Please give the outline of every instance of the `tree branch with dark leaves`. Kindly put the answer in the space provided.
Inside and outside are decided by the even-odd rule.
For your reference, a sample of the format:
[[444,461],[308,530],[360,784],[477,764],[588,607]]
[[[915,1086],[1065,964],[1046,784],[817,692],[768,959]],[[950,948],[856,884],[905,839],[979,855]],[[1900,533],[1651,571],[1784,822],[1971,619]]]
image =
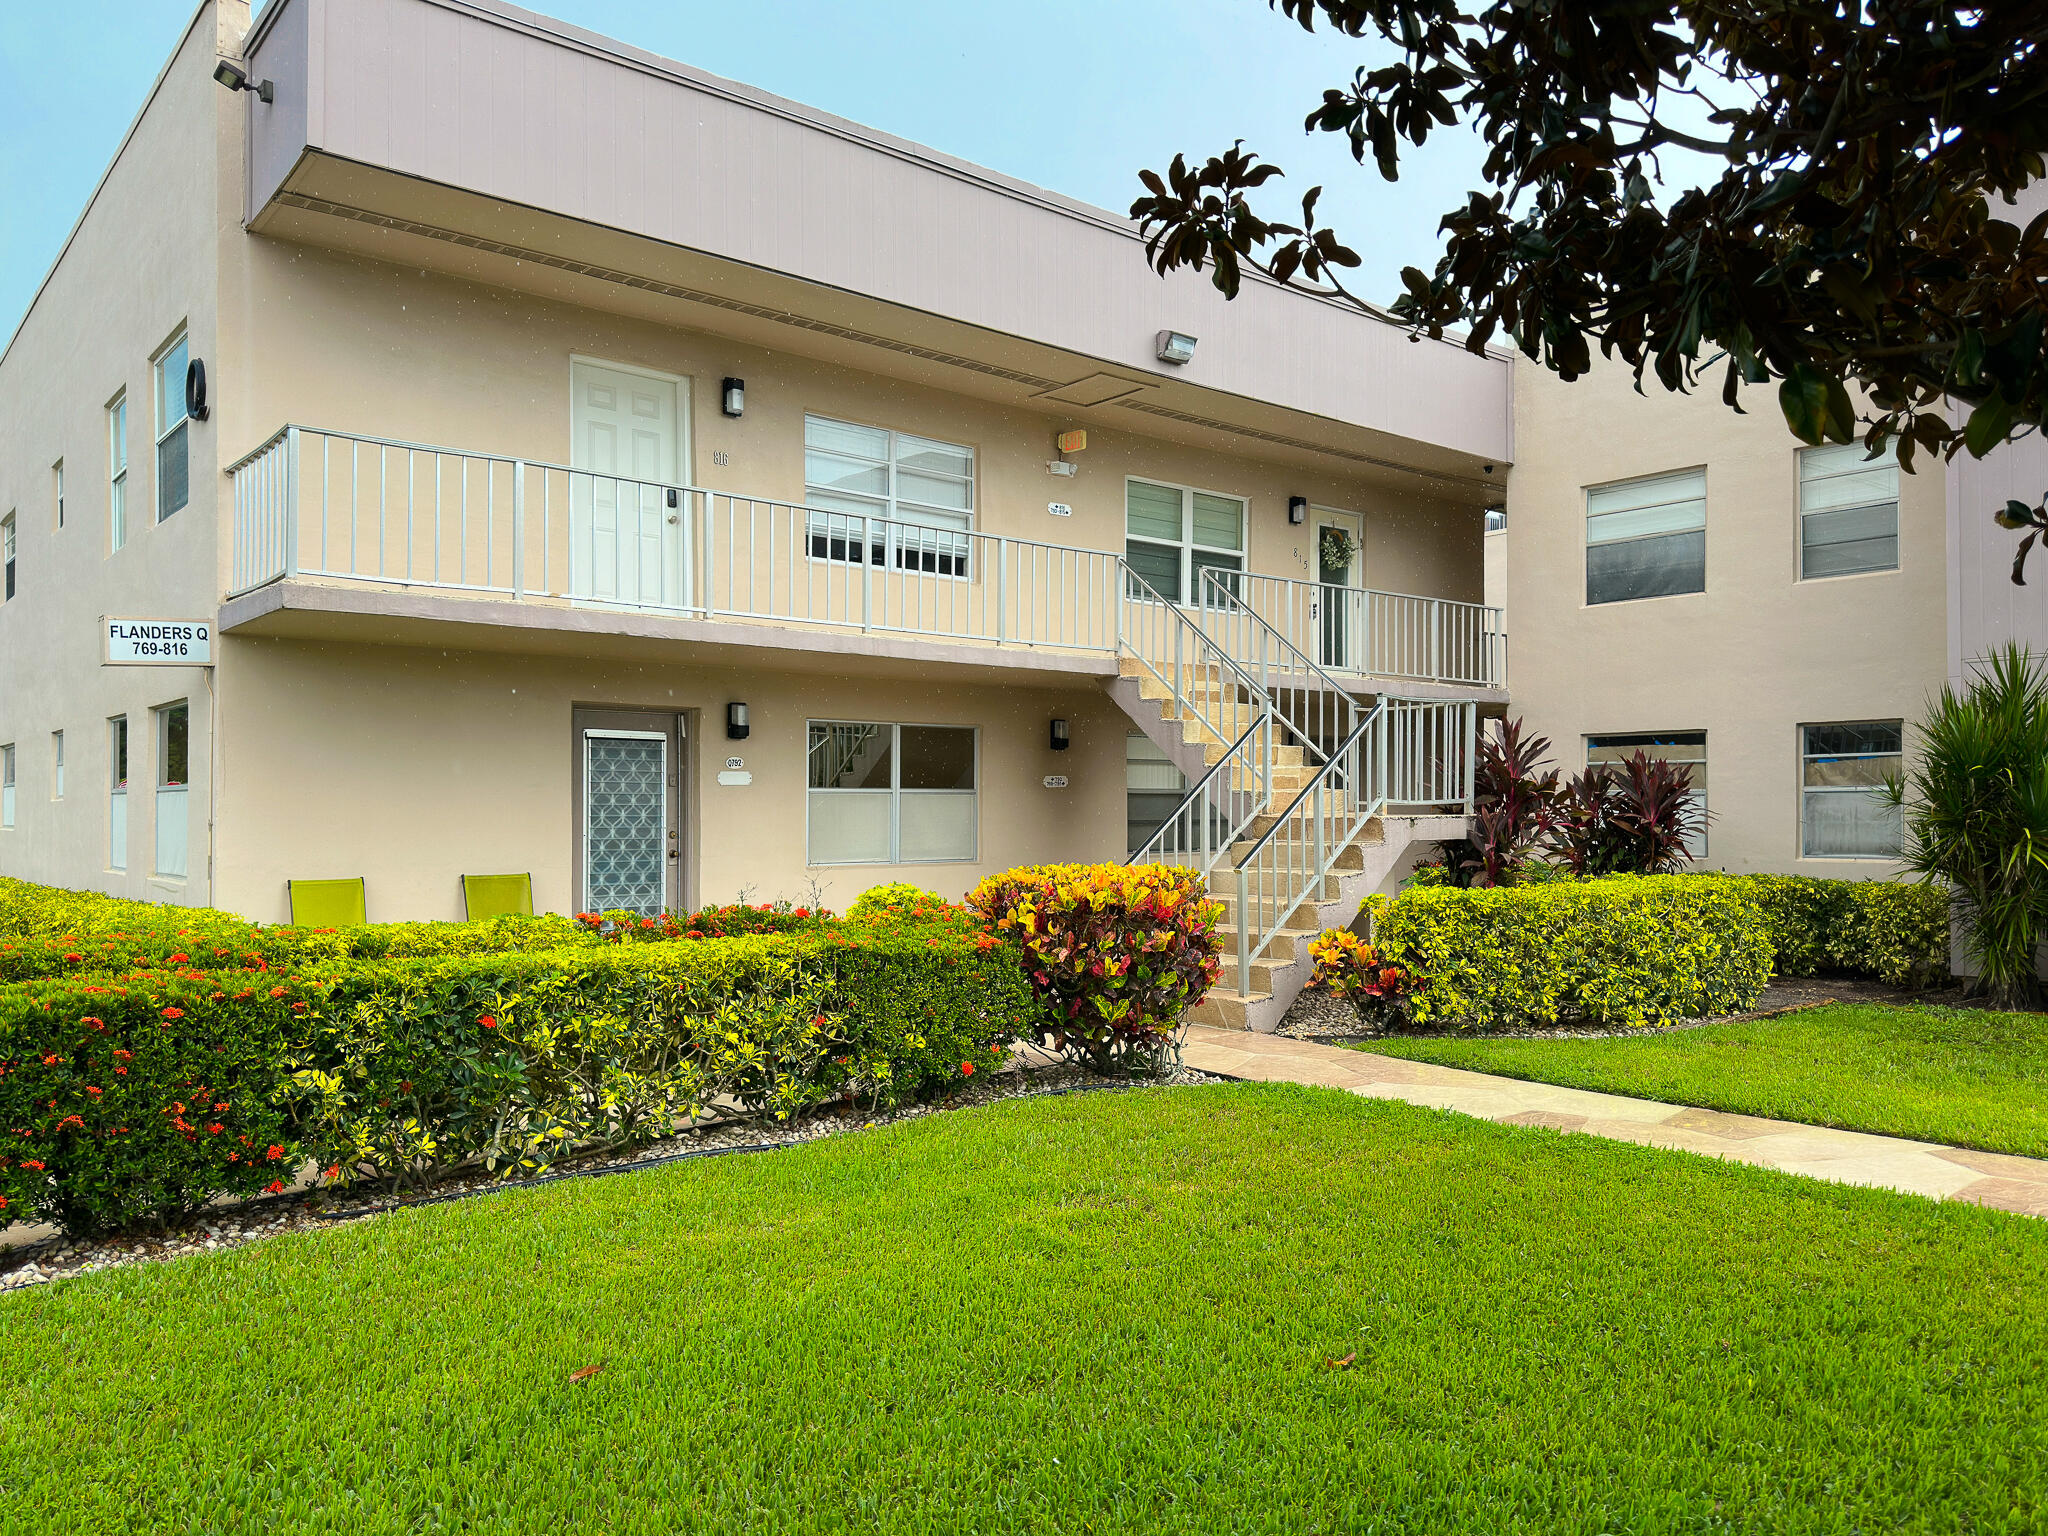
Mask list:
[[[1235,296],[1246,268],[1439,338],[1456,333],[1477,352],[1499,337],[1568,380],[1586,372],[1597,349],[1673,391],[1695,388],[1706,368],[1720,368],[1723,398],[1738,411],[1743,388],[1774,384],[1787,425],[1803,443],[1896,442],[1900,461],[1985,453],[2048,417],[2043,301],[2048,292],[2048,212],[2027,221],[2008,201],[2048,174],[2048,0],[1868,0],[1860,5],[1728,0],[1499,0],[1464,11],[1448,0],[1268,0],[1299,26],[1392,45],[1393,61],[1358,71],[1306,115],[1306,130],[1341,136],[1356,161],[1396,180],[1404,152],[1460,125],[1485,142],[1484,184],[1441,218],[1444,250],[1433,271],[1404,270],[1400,295],[1384,306],[1353,293],[1340,276],[1360,263],[1304,197],[1300,223],[1267,222],[1253,204],[1280,169],[1238,145],[1196,167],[1177,156],[1166,176],[1143,172],[1144,195],[1132,205],[1157,270],[1207,270],[1220,291]],[[1663,147],[1714,155],[1726,169],[1660,205],[1650,180]],[[1994,513],[2001,525],[2025,531],[2013,575],[2048,528],[2048,503],[2011,503]],[[1719,142],[1671,119],[1706,104]]]

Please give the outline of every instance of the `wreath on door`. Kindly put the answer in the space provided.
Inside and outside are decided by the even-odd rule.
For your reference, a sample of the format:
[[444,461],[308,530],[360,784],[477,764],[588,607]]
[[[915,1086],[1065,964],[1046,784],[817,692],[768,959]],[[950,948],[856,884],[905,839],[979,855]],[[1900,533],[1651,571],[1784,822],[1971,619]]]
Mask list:
[[1348,530],[1336,525],[1327,525],[1320,532],[1320,556],[1322,566],[1326,569],[1343,570],[1348,571],[1357,551],[1356,542]]

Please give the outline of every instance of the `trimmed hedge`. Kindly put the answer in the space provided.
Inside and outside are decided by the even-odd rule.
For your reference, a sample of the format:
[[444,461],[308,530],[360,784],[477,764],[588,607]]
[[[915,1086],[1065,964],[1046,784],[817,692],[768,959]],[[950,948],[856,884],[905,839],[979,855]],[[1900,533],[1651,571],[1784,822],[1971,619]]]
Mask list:
[[[658,1136],[717,1102],[784,1117],[833,1101],[896,1102],[972,1076],[1047,1021],[1015,949],[991,937],[957,907],[914,921],[886,913],[859,924],[725,910],[724,923],[771,922],[793,932],[631,944],[564,920],[509,919],[499,924],[382,925],[325,934],[255,928],[217,913],[182,911],[145,933],[127,910],[108,914],[128,927],[102,944],[17,939],[14,964],[69,971],[0,987],[0,1222],[47,1220],[80,1233],[169,1223],[221,1195],[248,1195],[289,1182],[308,1158],[334,1179],[421,1180],[473,1159],[503,1171],[539,1169],[572,1151]],[[471,952],[418,955],[413,949],[449,938]],[[147,951],[175,941],[176,964],[147,964]],[[82,907],[48,901],[75,929]],[[566,942],[528,951],[516,944],[560,935]]]
[[1869,976],[1894,986],[1924,988],[1949,981],[1950,927],[1948,894],[1942,888],[1918,883],[1832,880],[1801,876],[1753,874],[1723,877],[1742,883],[1757,903],[1774,948],[1778,973],[1789,977],[1836,973]]
[[1384,961],[1410,972],[1409,1017],[1417,1025],[1448,1024],[1477,1030],[1554,1025],[1568,1021],[1633,1026],[1746,1010],[1755,1004],[1771,974],[1772,951],[1760,905],[1738,881],[1699,875],[1662,875],[1491,889],[1423,888],[1366,903],[1373,916],[1373,942]]

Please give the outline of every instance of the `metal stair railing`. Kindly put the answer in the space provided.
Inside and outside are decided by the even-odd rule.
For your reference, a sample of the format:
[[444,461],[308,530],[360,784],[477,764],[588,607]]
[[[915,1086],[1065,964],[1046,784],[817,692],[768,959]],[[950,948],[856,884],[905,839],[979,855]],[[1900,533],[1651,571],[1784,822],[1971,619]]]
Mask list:
[[1208,568],[1202,574],[1199,602],[1200,625],[1205,633],[1252,674],[1296,739],[1318,761],[1327,761],[1358,725],[1364,710],[1350,690],[1243,600],[1239,589],[1243,573]]
[[[1186,609],[1162,596],[1122,558],[1118,558],[1118,651],[1133,657],[1167,689],[1176,711],[1189,713],[1206,724],[1219,745],[1232,742],[1271,709],[1271,700],[1254,676],[1212,638]],[[1262,784],[1270,771],[1270,755],[1262,767]]]
[[1142,846],[1129,856],[1128,864],[1159,863],[1189,866],[1207,874],[1225,857],[1271,800],[1270,780],[1263,770],[1271,762],[1271,741],[1279,726],[1269,711],[1237,738],[1223,758],[1207,770]]
[[1382,697],[1235,865],[1238,991],[1249,996],[1251,964],[1264,954],[1288,919],[1305,903],[1318,902],[1339,855],[1371,821],[1396,805],[1471,813],[1476,757],[1476,702]]
[[1267,950],[1297,908],[1320,890],[1338,855],[1385,806],[1388,707],[1383,699],[1344,739],[1234,866],[1235,894],[1236,961],[1239,996],[1250,996],[1250,965]]

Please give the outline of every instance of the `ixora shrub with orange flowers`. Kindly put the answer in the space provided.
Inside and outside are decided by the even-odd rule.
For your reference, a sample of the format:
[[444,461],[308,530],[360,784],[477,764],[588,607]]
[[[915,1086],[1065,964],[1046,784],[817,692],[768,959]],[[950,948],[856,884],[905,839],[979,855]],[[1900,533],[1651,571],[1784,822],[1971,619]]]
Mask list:
[[[0,1224],[48,1220],[80,1233],[175,1222],[214,1198],[285,1190],[311,1168],[326,1182],[420,1183],[467,1164],[508,1173],[539,1170],[577,1152],[657,1137],[718,1105],[784,1118],[836,1102],[878,1106],[951,1089],[1002,1062],[1015,1040],[1039,1033],[1045,1008],[1009,948],[962,908],[938,900],[845,920],[792,908],[715,908],[642,927],[636,917],[532,920],[521,949],[518,925],[383,924],[325,934],[259,929],[226,914],[112,903],[99,914],[119,930],[89,928],[96,898],[56,892],[24,919],[9,903],[20,883],[0,881],[0,940],[31,956],[32,979],[0,983]],[[451,953],[426,949],[435,934],[452,939]]]
[[990,928],[991,943],[1009,940],[1021,944],[1023,967],[1050,1012],[1046,1032],[1056,1048],[1098,1070],[1156,1068],[1170,1055],[1183,1013],[1200,1002],[1219,975],[1221,905],[1211,900],[1201,874],[1169,865],[1031,865],[985,879],[967,898],[967,908]]
[[183,967],[176,970],[114,973],[81,980],[44,981],[0,989],[0,1224],[47,1221],[79,1234],[159,1225],[187,1215],[218,1195],[243,1196],[281,1190],[298,1176],[304,1147],[282,1096],[281,1054],[318,1002],[319,992],[299,980],[264,973],[210,974]]

